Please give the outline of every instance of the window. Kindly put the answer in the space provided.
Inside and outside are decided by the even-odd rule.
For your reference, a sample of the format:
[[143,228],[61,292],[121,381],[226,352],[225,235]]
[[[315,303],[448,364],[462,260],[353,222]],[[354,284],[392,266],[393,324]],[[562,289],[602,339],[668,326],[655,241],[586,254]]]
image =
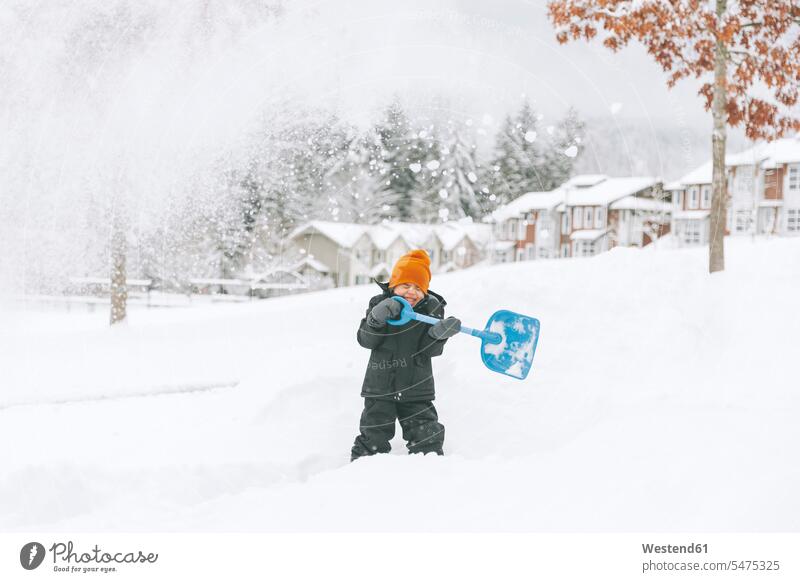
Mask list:
[[800,166],[796,165],[790,165],[788,172],[788,189],[791,191],[795,191],[800,190]]
[[535,259],[536,255],[536,249],[534,245],[527,245],[527,259],[530,260]]
[[684,191],[682,190],[678,190],[677,192],[676,190],[675,200],[675,204],[676,208],[680,210],[683,209],[684,199]]
[[737,210],[735,214],[735,232],[742,233],[749,232],[751,223],[751,212],[748,210]]
[[523,220],[518,222],[518,227],[517,240],[525,240],[526,236],[526,231],[528,223],[527,220]]
[[787,232],[796,233],[800,233],[800,209],[787,209],[786,213],[787,217],[786,228]]
[[735,170],[735,179],[734,177],[735,190],[743,194],[751,193],[753,191],[754,179],[754,167],[750,165],[745,165],[741,166],[737,166]]
[[516,250],[516,261],[520,261],[524,260],[524,249],[520,248],[519,248],[517,249]]
[[591,241],[580,240],[575,242],[575,256],[584,257],[593,256],[595,252],[595,244]]
[[603,228],[605,219],[604,214],[604,208],[598,208],[595,214],[595,228],[599,229]]
[[538,254],[539,258],[549,258],[549,253],[548,248],[544,246],[540,246],[538,250]]
[[711,187],[705,184],[702,188],[702,208],[711,208]]
[[687,244],[700,244],[701,240],[702,221],[691,220],[684,223],[683,236],[683,241]]
[[582,208],[576,207],[574,210],[574,214],[573,223],[574,229],[579,229],[583,228],[583,223],[582,219],[583,215],[582,212]]
[[588,228],[592,228],[593,218],[593,208],[588,206],[585,210],[585,218],[584,223],[587,229]]
[[562,244],[561,247],[561,255],[564,259],[565,258],[569,257],[569,245],[567,244]]
[[698,208],[698,188],[695,186],[689,188],[689,208],[694,209]]
[[508,222],[507,240],[513,240],[516,232],[518,219],[510,219]]
[[569,220],[570,214],[567,210],[567,212],[562,213],[561,228],[562,233],[567,233],[570,231],[570,227]]

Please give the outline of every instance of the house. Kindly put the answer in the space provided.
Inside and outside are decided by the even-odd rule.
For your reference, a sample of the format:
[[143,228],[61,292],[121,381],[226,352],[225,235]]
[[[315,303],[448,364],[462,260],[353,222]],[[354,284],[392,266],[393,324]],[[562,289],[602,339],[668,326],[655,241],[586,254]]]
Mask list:
[[368,283],[371,279],[388,280],[393,265],[402,255],[414,248],[424,248],[431,258],[431,272],[442,272],[469,267],[481,260],[490,236],[488,225],[476,224],[466,221],[455,221],[437,225],[416,223],[386,222],[375,225],[364,225],[326,221],[312,221],[297,228],[289,237],[301,251],[326,268],[336,286],[347,286]]
[[796,136],[757,145],[738,154],[726,157],[729,198],[727,229],[731,235],[752,234],[800,235],[800,139]]
[[656,178],[646,177],[616,178],[598,174],[575,176],[553,191],[527,193],[492,213],[495,240],[491,245],[493,261],[522,260],[578,256],[589,256],[616,246],[643,246],[668,231],[670,207],[661,201],[661,184]]
[[[740,153],[727,155],[725,159],[728,196],[725,235],[765,234],[788,235],[800,234],[800,138],[792,137],[759,144]],[[672,231],[680,245],[707,245],[709,238],[708,229],[711,200],[712,165],[710,161],[664,188],[672,193],[673,215]]]
[[508,204],[497,209],[491,217],[495,224],[494,232],[495,240],[492,245],[492,262],[502,262],[528,260],[539,258],[550,258],[558,256],[560,235],[560,219],[556,209],[564,201],[564,190],[560,188],[550,192],[528,192]]
[[[591,256],[617,246],[643,245],[645,217],[653,215],[647,205],[661,196],[661,182],[655,177],[606,177],[590,186],[580,187],[566,186],[563,207],[560,248],[562,257]],[[619,203],[616,208],[612,208],[613,203]]]

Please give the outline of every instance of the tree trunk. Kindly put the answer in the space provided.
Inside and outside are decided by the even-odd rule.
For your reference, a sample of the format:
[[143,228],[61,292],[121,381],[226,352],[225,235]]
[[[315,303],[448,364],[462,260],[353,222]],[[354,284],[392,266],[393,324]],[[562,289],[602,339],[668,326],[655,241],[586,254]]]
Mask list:
[[110,289],[111,301],[110,324],[113,325],[124,321],[126,317],[127,289],[126,274],[126,258],[127,248],[125,223],[116,212],[112,220],[112,238],[111,243],[112,263],[111,282]]
[[[712,273],[724,270],[724,241],[726,221],[727,191],[727,183],[725,167],[726,133],[727,116],[725,108],[727,91],[726,86],[726,48],[722,39],[717,37],[714,56],[715,62],[712,109],[713,123],[712,146],[712,199],[709,226],[709,272]],[[716,0],[717,23],[721,25],[722,17],[725,13],[727,0]]]

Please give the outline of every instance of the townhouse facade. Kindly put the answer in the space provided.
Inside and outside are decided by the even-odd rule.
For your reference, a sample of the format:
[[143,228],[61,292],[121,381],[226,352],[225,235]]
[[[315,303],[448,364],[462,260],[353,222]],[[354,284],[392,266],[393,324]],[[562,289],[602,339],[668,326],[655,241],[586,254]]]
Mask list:
[[551,258],[591,256],[617,246],[644,246],[669,231],[671,206],[664,202],[660,180],[650,177],[609,177],[605,175],[578,175],[553,191],[527,193],[495,211],[491,217],[494,226],[493,259],[498,262]]
[[293,244],[299,248],[300,252],[325,268],[335,287],[365,284],[373,280],[388,281],[393,264],[404,254],[415,248],[424,248],[431,257],[431,272],[446,272],[470,267],[483,259],[490,234],[490,226],[465,222],[452,222],[436,225],[413,223],[389,222],[376,225],[363,225],[330,221],[312,221],[299,227],[289,237]]
[[[773,235],[788,236],[800,234],[800,139],[793,137],[757,145],[737,154],[727,155],[725,160],[728,191],[725,234],[733,236],[748,235]],[[709,217],[711,205],[711,162],[708,162],[666,187],[672,194],[673,212],[673,231],[679,246],[707,245],[709,238]]]

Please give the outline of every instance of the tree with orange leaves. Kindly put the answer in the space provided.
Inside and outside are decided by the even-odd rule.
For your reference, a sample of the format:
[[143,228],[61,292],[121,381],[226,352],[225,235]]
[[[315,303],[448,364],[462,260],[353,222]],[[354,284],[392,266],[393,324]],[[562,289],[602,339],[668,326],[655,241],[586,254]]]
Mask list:
[[668,88],[687,77],[706,79],[699,92],[704,97],[706,109],[712,111],[713,123],[712,143],[713,187],[709,243],[709,272],[724,270],[724,232],[726,219],[727,187],[724,162],[725,158],[726,127],[743,125],[749,139],[776,139],[791,130],[800,130],[800,120],[791,115],[791,108],[797,104],[800,81],[800,2],[795,0],[552,0],[548,3],[548,14],[556,29],[557,40],[561,43],[582,38],[590,40],[601,33],[605,47],[616,52],[633,39],[638,40],[669,75]]

